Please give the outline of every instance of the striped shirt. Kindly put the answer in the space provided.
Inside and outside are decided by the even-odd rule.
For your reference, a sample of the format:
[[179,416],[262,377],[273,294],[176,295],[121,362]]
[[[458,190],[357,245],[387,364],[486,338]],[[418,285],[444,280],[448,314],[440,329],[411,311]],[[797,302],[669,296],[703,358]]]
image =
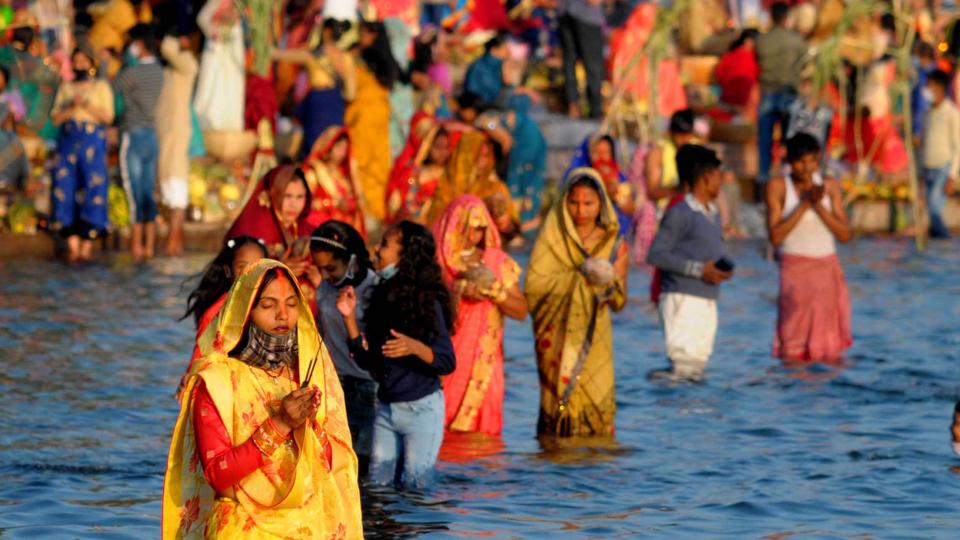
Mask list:
[[123,131],[131,131],[136,129],[155,126],[155,110],[163,84],[163,71],[156,59],[141,59],[139,64],[124,68],[117,76],[113,83],[115,92],[121,94],[123,101],[123,112],[119,125]]

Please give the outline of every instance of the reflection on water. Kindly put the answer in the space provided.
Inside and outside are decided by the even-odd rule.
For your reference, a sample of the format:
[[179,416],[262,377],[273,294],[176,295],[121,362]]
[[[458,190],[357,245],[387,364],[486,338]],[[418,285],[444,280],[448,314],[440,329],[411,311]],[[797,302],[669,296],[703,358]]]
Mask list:
[[[645,273],[633,271],[631,304],[615,320],[618,410],[616,440],[570,442],[535,438],[538,390],[529,323],[508,322],[506,337],[506,401],[503,437],[450,436],[442,452],[437,486],[427,494],[364,489],[365,524],[371,536],[400,537],[656,536],[753,538],[818,537],[954,537],[960,521],[956,490],[960,465],[950,449],[948,428],[960,378],[960,242],[937,244],[917,255],[907,240],[863,240],[841,251],[854,303],[855,345],[842,365],[785,366],[769,358],[775,315],[776,267],[761,258],[761,246],[748,242],[734,247],[739,277],[723,290],[717,349],[703,381],[695,383],[647,379],[648,372],[666,367],[656,313],[645,301]],[[75,269],[48,262],[0,262],[0,537],[145,538],[157,536],[166,448],[177,410],[171,396],[192,349],[192,324],[177,321],[184,307],[183,280],[204,265],[205,256],[134,266],[123,258]]]

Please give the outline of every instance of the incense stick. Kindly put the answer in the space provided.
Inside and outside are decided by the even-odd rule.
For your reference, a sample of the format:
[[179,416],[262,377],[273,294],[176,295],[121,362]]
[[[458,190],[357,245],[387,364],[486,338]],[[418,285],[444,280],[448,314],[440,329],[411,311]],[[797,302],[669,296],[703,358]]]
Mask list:
[[319,354],[319,348],[310,363],[306,374],[301,384],[301,389],[307,387],[313,375],[318,358]]

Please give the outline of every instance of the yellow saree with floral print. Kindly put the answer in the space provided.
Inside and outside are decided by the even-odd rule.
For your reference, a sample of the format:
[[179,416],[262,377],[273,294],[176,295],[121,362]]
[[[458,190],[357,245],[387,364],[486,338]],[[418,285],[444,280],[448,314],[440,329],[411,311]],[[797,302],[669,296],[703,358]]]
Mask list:
[[[298,349],[297,378],[322,389],[321,404],[315,417],[293,431],[291,440],[264,458],[265,464],[233,486],[229,497],[218,496],[204,478],[193,420],[194,388],[203,383],[235,447],[252,437],[258,426],[276,412],[283,397],[301,385],[287,377],[272,377],[268,372],[227,356],[243,338],[255,297],[267,273],[281,269],[290,272],[279,262],[265,259],[248,268],[234,283],[223,309],[201,338],[201,351],[206,355],[196,362],[188,380],[183,404],[172,436],[165,477],[162,510],[162,538],[167,539],[196,538],[313,538],[334,539],[363,537],[357,477],[357,460],[352,448],[342,391],[327,350],[320,339],[309,307],[299,289]],[[312,359],[317,359],[311,374]]]

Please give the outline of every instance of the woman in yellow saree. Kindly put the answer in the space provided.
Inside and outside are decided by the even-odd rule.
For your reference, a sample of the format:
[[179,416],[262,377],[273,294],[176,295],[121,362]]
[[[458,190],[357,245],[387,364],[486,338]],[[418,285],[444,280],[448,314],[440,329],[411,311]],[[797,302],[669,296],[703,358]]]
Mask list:
[[361,26],[355,77],[355,95],[346,108],[344,120],[349,133],[365,200],[364,211],[368,219],[382,221],[385,217],[385,195],[391,167],[391,154],[389,150],[390,117],[391,113],[389,94],[399,75],[399,69],[391,54],[383,23],[364,22]]
[[538,434],[564,437],[613,435],[616,408],[610,308],[617,312],[625,306],[627,295],[627,247],[618,233],[617,217],[599,174],[591,168],[577,168],[568,174],[562,196],[547,216],[531,255],[525,289],[533,320],[541,393]]
[[162,520],[162,538],[362,538],[362,524],[357,477],[357,459],[352,449],[342,393],[331,360],[318,334],[310,308],[287,267],[276,261],[264,259],[249,267],[234,283],[223,309],[201,338],[200,350],[208,353],[196,363],[186,386],[184,402],[172,436],[164,484]]
[[428,225],[432,227],[456,197],[463,195],[473,195],[483,200],[494,220],[497,229],[506,241],[515,234],[519,225],[519,211],[512,200],[509,188],[498,176],[495,169],[496,162],[493,141],[482,131],[470,131],[462,134],[450,159],[446,175],[441,180],[428,207],[424,208]]

